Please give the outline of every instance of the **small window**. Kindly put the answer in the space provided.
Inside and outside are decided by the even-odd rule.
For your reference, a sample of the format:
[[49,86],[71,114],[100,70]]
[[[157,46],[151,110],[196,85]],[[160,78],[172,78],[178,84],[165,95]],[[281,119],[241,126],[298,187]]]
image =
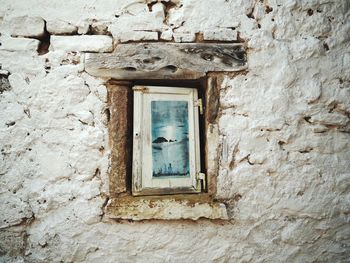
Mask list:
[[201,111],[201,101],[198,97],[197,90],[193,88],[163,87],[154,86],[134,86],[133,90],[134,94],[134,105],[133,146],[132,181],[132,195],[139,195],[175,194],[182,193],[198,193],[204,190],[205,186],[205,176],[201,173],[200,160],[200,147],[198,111]]
[[[113,53],[85,53],[85,69],[90,75],[108,80],[106,84],[108,91],[108,107],[105,112],[108,125],[110,146],[109,199],[104,211],[110,218],[138,220],[155,219],[191,219],[196,220],[200,218],[217,219],[228,219],[226,206],[217,199],[217,185],[222,149],[225,145],[220,136],[218,121],[220,110],[220,88],[227,75],[231,77],[246,73],[248,69],[244,45],[237,43],[134,43],[118,44]],[[185,128],[184,121],[188,130],[188,148],[185,152],[188,156],[189,174],[186,169],[187,163],[183,162],[182,169],[178,169],[174,161],[167,161],[153,169],[154,150],[161,149],[166,145],[178,144],[180,139],[155,135],[152,139],[152,102],[157,117],[157,109],[165,107],[167,101],[170,108],[164,115],[174,113],[174,117],[158,118],[161,122],[166,119],[169,123],[170,128],[165,129],[168,134],[176,133],[176,122],[170,125],[172,118],[182,119],[178,126]],[[188,118],[180,118],[182,109],[177,113],[177,100],[180,108],[187,104]],[[197,114],[201,112],[201,100],[197,98],[197,91],[206,106],[202,114]],[[179,86],[197,88],[193,89],[169,87],[164,86]],[[169,151],[170,155],[178,157],[175,151]],[[134,86],[134,91],[130,88]]]

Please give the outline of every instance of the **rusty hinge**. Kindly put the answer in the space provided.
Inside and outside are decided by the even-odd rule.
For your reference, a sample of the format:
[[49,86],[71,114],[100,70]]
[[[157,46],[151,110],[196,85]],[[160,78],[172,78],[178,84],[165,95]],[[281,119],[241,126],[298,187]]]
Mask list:
[[137,91],[144,92],[148,90],[149,89],[144,86],[135,86],[131,89],[133,89],[133,91]]
[[200,115],[203,115],[203,103],[201,98],[197,99],[194,103],[194,106],[196,107],[200,107],[199,108]]
[[206,188],[206,175],[204,173],[198,172],[196,174],[197,185],[197,189],[201,190],[199,191],[204,191]]

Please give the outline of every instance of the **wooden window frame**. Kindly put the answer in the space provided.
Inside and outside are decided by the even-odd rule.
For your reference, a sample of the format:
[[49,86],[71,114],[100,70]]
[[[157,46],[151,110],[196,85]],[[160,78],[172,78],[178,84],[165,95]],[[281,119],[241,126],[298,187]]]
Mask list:
[[[174,194],[197,193],[204,191],[205,181],[204,175],[201,171],[200,162],[199,116],[198,105],[198,94],[197,89],[193,88],[174,87],[164,86],[133,86],[134,99],[133,144],[132,184],[132,195],[155,195]],[[189,136],[189,164],[190,172],[189,177],[178,178],[154,178],[152,175],[152,149],[150,129],[151,127],[151,110],[150,103],[153,101],[162,101],[168,100],[170,101],[177,100],[186,101],[188,106]]]

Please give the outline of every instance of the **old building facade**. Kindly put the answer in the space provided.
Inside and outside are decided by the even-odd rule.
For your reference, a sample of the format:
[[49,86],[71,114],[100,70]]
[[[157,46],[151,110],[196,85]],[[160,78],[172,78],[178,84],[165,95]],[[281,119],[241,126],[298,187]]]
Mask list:
[[[206,1],[184,0],[107,1],[81,0],[73,1],[1,0],[0,9],[0,223],[0,262],[323,262],[350,262],[350,218],[350,61],[349,24],[350,6],[349,1],[297,0],[216,0]],[[205,153],[209,161],[216,161],[208,169],[215,178],[215,190],[209,199],[181,200],[154,198],[137,204],[138,214],[125,212],[125,218],[115,209],[107,210],[116,202],[130,208],[130,198],[112,199],[119,183],[113,180],[113,156],[116,149],[127,149],[127,144],[113,146],[110,127],[114,115],[126,111],[121,107],[110,113],[110,85],[123,85],[110,82],[121,70],[107,73],[94,69],[90,59],[95,56],[115,56],[123,45],[141,44],[163,45],[242,45],[246,60],[241,69],[234,65],[224,69],[206,67],[203,74],[206,79],[214,78],[215,100],[207,100],[206,110],[214,105],[215,116],[207,122],[213,127],[207,135],[210,143]],[[168,64],[162,75],[182,68],[181,61],[176,65]],[[118,78],[125,81],[128,74]],[[131,70],[119,65],[118,69]],[[210,61],[212,57],[202,56]]]

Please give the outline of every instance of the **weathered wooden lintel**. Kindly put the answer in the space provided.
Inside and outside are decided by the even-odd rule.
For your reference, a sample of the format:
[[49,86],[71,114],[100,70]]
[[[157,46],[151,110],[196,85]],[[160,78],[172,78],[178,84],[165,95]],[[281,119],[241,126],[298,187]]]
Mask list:
[[201,43],[133,43],[131,44],[120,44],[113,53],[87,53],[85,60],[85,71],[94,76],[126,80],[143,79],[197,79],[206,75],[206,73],[214,71],[225,72],[239,71],[247,68],[246,54],[244,47],[240,44],[223,44]]

